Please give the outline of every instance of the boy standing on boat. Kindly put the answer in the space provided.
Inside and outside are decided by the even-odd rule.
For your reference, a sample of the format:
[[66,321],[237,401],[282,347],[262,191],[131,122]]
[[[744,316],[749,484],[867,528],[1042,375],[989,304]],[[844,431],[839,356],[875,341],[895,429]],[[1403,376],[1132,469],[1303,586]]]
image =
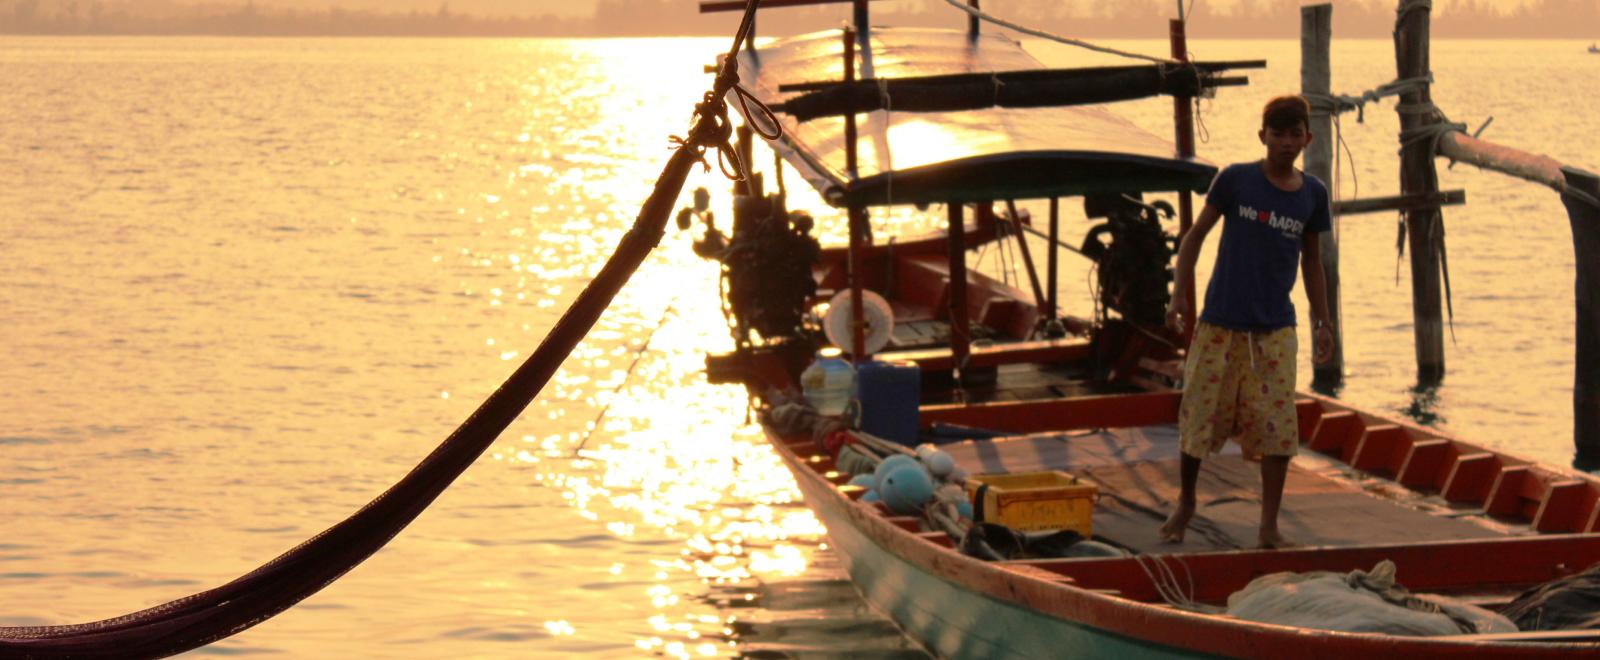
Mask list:
[[1216,176],[1197,220],[1180,245],[1172,301],[1166,316],[1167,324],[1181,333],[1193,320],[1194,301],[1187,295],[1201,246],[1220,217],[1224,221],[1216,262],[1189,350],[1184,371],[1184,391],[1179,418],[1182,490],[1178,506],[1159,532],[1165,541],[1181,543],[1196,506],[1196,483],[1203,458],[1221,450],[1230,436],[1236,438],[1246,456],[1260,456],[1263,494],[1258,543],[1266,549],[1290,545],[1278,531],[1277,517],[1289,463],[1299,447],[1295,402],[1297,346],[1295,309],[1290,299],[1298,265],[1303,273],[1313,329],[1314,361],[1320,364],[1330,359],[1334,340],[1329,327],[1318,234],[1331,228],[1329,194],[1323,183],[1294,166],[1312,136],[1308,129],[1309,103],[1298,95],[1272,99],[1264,108],[1259,138],[1267,150],[1264,160],[1228,166]]

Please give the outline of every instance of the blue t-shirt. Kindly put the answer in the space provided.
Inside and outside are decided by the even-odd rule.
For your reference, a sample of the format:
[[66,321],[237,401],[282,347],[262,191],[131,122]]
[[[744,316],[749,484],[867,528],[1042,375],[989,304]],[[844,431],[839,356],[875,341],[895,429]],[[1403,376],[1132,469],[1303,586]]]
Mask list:
[[1200,320],[1232,330],[1267,331],[1295,325],[1295,311],[1289,295],[1296,280],[1303,235],[1324,232],[1331,228],[1329,196],[1324,184],[1309,174],[1304,175],[1300,190],[1288,192],[1270,183],[1261,162],[1234,164],[1217,174],[1207,195],[1206,204],[1218,210],[1224,220],[1215,265],[1206,293]]

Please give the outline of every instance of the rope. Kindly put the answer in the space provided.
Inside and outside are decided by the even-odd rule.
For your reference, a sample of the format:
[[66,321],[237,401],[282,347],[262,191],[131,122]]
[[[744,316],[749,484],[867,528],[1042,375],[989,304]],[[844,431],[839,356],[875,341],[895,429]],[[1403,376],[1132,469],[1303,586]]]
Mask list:
[[1354,109],[1358,115],[1357,123],[1364,123],[1364,107],[1367,103],[1376,102],[1385,97],[1396,96],[1409,92],[1425,90],[1433,81],[1431,73],[1426,76],[1414,78],[1398,79],[1355,95],[1307,93],[1301,94],[1311,105],[1314,111],[1327,113],[1335,116]]
[[[689,148],[708,172],[709,167],[704,158],[706,148],[717,149],[719,167],[725,176],[736,181],[744,181],[748,170],[731,143],[733,127],[727,113],[726,93],[733,91],[745,115],[753,120],[748,123],[754,132],[770,142],[782,137],[782,128],[772,110],[739,84],[737,57],[740,46],[754,29],[756,9],[761,0],[747,0],[745,14],[728,52],[722,59],[712,89],[704,94],[702,102],[696,105],[691,121],[692,128],[688,138],[673,136],[669,139],[675,146]],[[760,112],[752,111],[751,104]]]
[[676,301],[676,296],[667,306],[656,326],[650,333],[636,352],[619,385],[612,391],[612,395],[595,419],[580,443],[571,453],[571,457],[580,457],[582,451],[598,429],[617,398],[616,394],[625,387],[649,346],[653,338],[666,323],[673,312]]
[[[1180,556],[1140,555],[1132,555],[1133,562],[1141,568],[1163,601],[1174,607],[1189,611],[1208,613],[1220,613],[1220,608],[1202,603],[1192,598],[1196,590],[1192,572]],[[1170,559],[1184,570],[1187,581],[1187,591],[1184,583],[1178,579],[1176,572],[1164,559]]]
[[1027,27],[993,16],[976,8],[961,4],[960,0],[944,0],[952,7],[979,19],[1032,36],[1051,41],[1087,49],[1093,51],[1162,64],[1182,64],[1176,60],[1128,52],[1097,45],[1078,39],[1066,37]]
[[1432,7],[1432,0],[1402,0],[1396,10],[1397,16],[1397,20],[1403,20],[1406,14],[1416,10],[1431,11]]

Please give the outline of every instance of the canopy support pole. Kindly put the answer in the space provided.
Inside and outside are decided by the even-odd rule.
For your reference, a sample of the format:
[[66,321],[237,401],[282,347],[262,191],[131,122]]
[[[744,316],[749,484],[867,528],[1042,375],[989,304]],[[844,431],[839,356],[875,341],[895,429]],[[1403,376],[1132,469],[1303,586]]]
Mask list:
[[964,207],[962,203],[951,201],[948,205],[948,237],[950,289],[949,308],[951,345],[954,379],[959,389],[961,381],[961,373],[968,360],[971,340],[967,301],[967,276],[965,260]]
[[[1178,158],[1191,161],[1195,155],[1193,105],[1194,96],[1174,96],[1175,140]],[[1180,18],[1169,22],[1169,35],[1172,58],[1187,64],[1189,60],[1186,42],[1186,22]],[[1192,226],[1194,214],[1192,193],[1186,189],[1178,192],[1179,241],[1185,236]],[[1190,280],[1184,293],[1193,305],[1195,301],[1195,284]],[[1187,348],[1192,337],[1192,330],[1186,330],[1180,338],[1180,344]]]

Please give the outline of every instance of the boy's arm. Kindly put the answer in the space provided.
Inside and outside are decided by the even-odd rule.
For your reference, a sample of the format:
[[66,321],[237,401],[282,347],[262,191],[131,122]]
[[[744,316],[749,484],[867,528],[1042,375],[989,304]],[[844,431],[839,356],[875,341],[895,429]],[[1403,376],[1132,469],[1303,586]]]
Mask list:
[[1175,270],[1173,298],[1166,315],[1166,323],[1168,327],[1181,334],[1186,334],[1194,320],[1194,302],[1189,295],[1199,252],[1209,232],[1216,224],[1220,216],[1220,211],[1206,203],[1193,224],[1180,243]]
[[1332,357],[1333,342],[1328,310],[1325,278],[1320,255],[1320,233],[1307,233],[1302,236],[1302,256],[1301,265],[1305,291],[1311,307],[1313,348],[1313,362],[1320,364]]

